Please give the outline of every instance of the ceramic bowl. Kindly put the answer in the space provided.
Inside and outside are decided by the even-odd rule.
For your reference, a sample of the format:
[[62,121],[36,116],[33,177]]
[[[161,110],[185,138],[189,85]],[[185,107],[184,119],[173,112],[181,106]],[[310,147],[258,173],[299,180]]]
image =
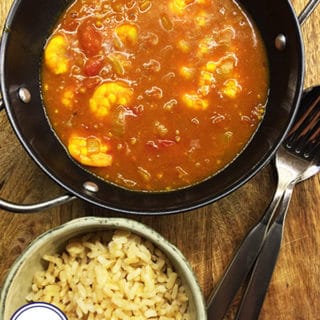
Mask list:
[[42,258],[44,254],[50,254],[63,251],[67,241],[72,238],[86,233],[107,230],[111,231],[117,229],[130,231],[145,239],[149,240],[157,247],[168,257],[176,271],[179,275],[187,291],[189,298],[189,307],[193,320],[199,319],[203,320],[207,319],[205,302],[200,288],[195,275],[186,259],[178,249],[155,231],[145,225],[130,219],[118,218],[108,218],[86,217],[73,220],[46,232],[33,241],[15,262],[9,271],[2,288],[0,299],[0,319],[5,320],[9,320],[16,310],[27,303],[25,298],[30,291],[33,276],[36,271],[44,268]]

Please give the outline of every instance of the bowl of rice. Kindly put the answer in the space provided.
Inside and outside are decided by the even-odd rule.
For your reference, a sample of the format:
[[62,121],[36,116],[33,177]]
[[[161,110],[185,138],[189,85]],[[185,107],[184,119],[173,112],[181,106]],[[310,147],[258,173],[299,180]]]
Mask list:
[[3,285],[0,298],[0,319],[10,320],[13,314],[23,306],[29,303],[45,302],[54,306],[61,310],[69,320],[116,320],[137,319],[164,320],[175,319],[188,320],[207,319],[204,299],[195,275],[186,259],[180,251],[154,230],[141,223],[126,218],[108,218],[86,217],[73,220],[46,232],[33,241],[11,267]]

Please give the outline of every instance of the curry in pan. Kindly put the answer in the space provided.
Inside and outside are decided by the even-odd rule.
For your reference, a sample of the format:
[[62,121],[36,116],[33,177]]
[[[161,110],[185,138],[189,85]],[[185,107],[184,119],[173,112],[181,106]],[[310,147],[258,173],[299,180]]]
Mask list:
[[42,92],[46,113],[53,129],[71,157],[87,170],[107,181],[128,189],[148,191],[165,191],[182,188],[199,182],[217,173],[234,160],[252,137],[263,117],[268,95],[268,63],[263,42],[257,29],[246,13],[234,0],[164,0],[160,1],[144,0],[76,0],[61,17],[45,46],[42,73]]

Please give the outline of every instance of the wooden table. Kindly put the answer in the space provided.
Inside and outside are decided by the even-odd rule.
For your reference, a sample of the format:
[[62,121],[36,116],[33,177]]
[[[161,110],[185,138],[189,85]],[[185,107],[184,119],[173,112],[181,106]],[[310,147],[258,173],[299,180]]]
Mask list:
[[[197,276],[206,298],[219,279],[245,234],[255,224],[270,200],[275,186],[272,167],[268,166],[245,185],[229,196],[213,204],[198,210],[178,215],[154,217],[131,217],[152,227],[181,249],[190,262]],[[261,319],[304,319],[320,319],[320,174],[296,187],[289,210],[281,251],[272,281],[261,314]],[[5,113],[3,110],[0,114],[0,197],[16,202],[31,203],[65,193],[57,186],[39,169],[22,148],[11,128]],[[4,279],[8,270],[14,261],[34,238],[48,229],[74,218],[91,215],[100,216],[113,216],[110,212],[90,205],[79,200],[36,214],[13,214],[0,210],[0,284]],[[303,26],[302,30],[304,35],[306,59],[306,87],[320,83],[320,32],[320,8],[318,8]],[[0,9],[0,24],[1,30],[8,11],[13,0],[1,0]],[[305,4],[306,0],[293,0],[294,7],[299,13]],[[232,319],[240,298],[236,298],[226,319]]]

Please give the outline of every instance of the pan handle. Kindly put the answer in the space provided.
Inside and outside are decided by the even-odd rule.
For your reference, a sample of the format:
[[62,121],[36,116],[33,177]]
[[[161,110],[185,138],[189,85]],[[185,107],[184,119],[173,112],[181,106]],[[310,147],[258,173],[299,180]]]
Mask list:
[[23,214],[28,213],[35,213],[49,209],[63,204],[75,199],[77,197],[69,195],[68,195],[64,195],[58,197],[51,200],[46,201],[33,204],[18,204],[4,200],[0,198],[0,209],[1,209],[14,213],[19,213]]
[[[77,197],[70,195],[63,195],[47,201],[41,202],[34,204],[18,204],[4,200],[0,198],[0,209],[15,213],[34,213],[49,209],[50,208],[61,205],[75,199]],[[0,111],[4,109],[4,103],[0,95]]]
[[309,1],[302,11],[301,12],[298,17],[299,24],[302,26],[303,24],[311,14],[320,2],[320,0],[309,0]]

